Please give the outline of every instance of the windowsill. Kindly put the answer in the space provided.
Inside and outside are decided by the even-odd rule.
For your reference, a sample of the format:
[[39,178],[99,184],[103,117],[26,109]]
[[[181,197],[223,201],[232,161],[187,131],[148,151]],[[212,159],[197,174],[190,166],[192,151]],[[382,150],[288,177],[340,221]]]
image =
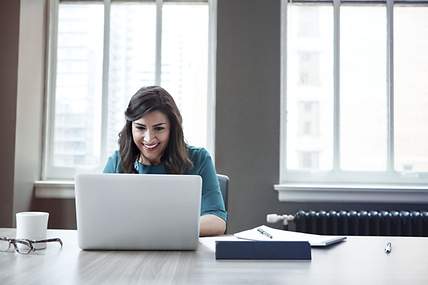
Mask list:
[[[292,183],[274,185],[274,189],[278,192],[279,201],[284,202],[365,202],[388,203],[428,203],[428,185],[416,186],[393,185],[357,184],[314,184]],[[42,199],[74,199],[74,181],[59,180],[37,181],[34,183],[35,197]]]
[[62,180],[47,180],[43,181],[35,181],[34,183],[35,197],[45,199],[74,199],[75,195],[74,190],[74,181]]
[[274,189],[278,192],[279,201],[284,202],[363,202],[386,203],[428,203],[428,185],[412,186],[402,185],[350,184],[315,184],[293,183],[274,185]]

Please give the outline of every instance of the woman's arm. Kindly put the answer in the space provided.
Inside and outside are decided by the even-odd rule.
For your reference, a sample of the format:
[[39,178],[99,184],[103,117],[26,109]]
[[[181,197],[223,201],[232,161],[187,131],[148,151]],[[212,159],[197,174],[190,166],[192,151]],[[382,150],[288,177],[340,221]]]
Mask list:
[[223,235],[225,232],[226,228],[226,224],[224,220],[220,218],[215,215],[209,214],[207,214],[200,217],[200,236],[208,236]]
[[221,235],[225,233],[227,216],[222,195],[220,189],[218,178],[211,158],[208,152],[204,149],[191,148],[191,158],[194,165],[193,172],[189,174],[200,175],[202,178],[201,215],[200,220],[200,236],[206,236]]

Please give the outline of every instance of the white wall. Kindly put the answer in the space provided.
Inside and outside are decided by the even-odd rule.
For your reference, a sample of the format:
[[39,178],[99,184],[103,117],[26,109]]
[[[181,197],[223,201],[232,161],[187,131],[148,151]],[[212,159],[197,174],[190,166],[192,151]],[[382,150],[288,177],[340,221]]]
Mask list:
[[35,181],[40,179],[41,168],[42,148],[43,106],[45,49],[46,0],[21,0],[20,19],[19,49],[16,124],[15,161],[14,194],[14,212],[25,211],[30,210],[33,196],[33,185]]

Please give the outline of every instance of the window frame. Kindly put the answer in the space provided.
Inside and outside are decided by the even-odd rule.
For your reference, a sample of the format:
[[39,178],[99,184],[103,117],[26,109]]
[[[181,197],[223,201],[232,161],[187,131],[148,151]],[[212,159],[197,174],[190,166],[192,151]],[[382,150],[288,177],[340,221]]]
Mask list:
[[165,3],[206,3],[208,6],[208,40],[207,101],[207,148],[214,160],[215,156],[215,100],[216,48],[217,0],[86,0],[49,0],[47,4],[48,19],[47,22],[47,38],[46,65],[45,72],[46,76],[45,87],[44,118],[43,131],[44,137],[42,155],[42,167],[41,180],[73,180],[76,173],[76,167],[57,167],[53,166],[53,147],[54,141],[56,81],[58,20],[58,15],[60,2],[67,3],[99,3],[103,5],[104,13],[102,85],[101,139],[101,148],[99,152],[101,159],[99,167],[102,167],[103,158],[107,159],[108,155],[106,148],[107,144],[107,122],[109,61],[110,29],[110,10],[112,2],[150,2],[156,4],[156,49],[155,80],[154,84],[159,85],[161,76],[162,24],[162,5]]
[[[428,193],[428,172],[421,172],[401,173],[394,170],[394,88],[393,19],[393,9],[395,4],[404,5],[428,5],[428,1],[424,0],[409,1],[403,0],[398,1],[388,0],[299,0],[291,2],[306,4],[332,4],[334,21],[333,66],[334,105],[333,134],[333,171],[319,171],[287,170],[287,23],[287,9],[289,0],[281,0],[281,78],[280,145],[280,167],[279,184],[274,185],[274,189],[279,191],[279,201],[370,201],[374,202],[403,201],[420,203],[428,201],[428,196],[423,194]],[[387,169],[383,171],[348,171],[340,170],[340,93],[340,8],[341,4],[372,4],[377,5],[382,4],[386,5],[387,71],[387,160]],[[404,190],[405,195],[417,194],[406,198],[399,193]],[[390,196],[386,198],[385,194]]]

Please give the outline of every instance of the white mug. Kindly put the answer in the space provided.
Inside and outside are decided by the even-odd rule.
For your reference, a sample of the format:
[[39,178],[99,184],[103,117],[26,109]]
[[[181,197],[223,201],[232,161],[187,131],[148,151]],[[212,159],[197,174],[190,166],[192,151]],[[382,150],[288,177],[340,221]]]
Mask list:
[[[18,239],[41,240],[46,239],[47,233],[47,228],[49,213],[45,212],[20,212],[16,214],[16,238]],[[38,244],[34,244],[34,249],[42,249],[46,248],[46,243],[42,243]]]

